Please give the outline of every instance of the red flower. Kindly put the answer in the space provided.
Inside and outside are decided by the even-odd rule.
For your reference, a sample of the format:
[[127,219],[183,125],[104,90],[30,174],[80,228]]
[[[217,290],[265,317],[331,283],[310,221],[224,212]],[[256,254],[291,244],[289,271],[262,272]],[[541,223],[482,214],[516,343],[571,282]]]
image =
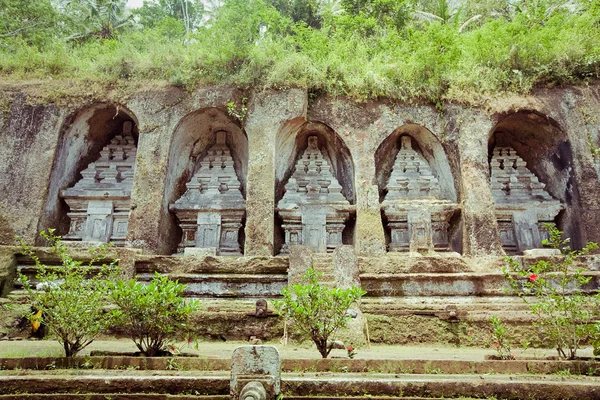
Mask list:
[[348,352],[353,352],[354,350],[354,348],[350,346],[348,346],[347,349]]
[[530,282],[532,282],[532,283],[536,281],[537,279],[537,275],[534,273],[530,275],[529,278]]

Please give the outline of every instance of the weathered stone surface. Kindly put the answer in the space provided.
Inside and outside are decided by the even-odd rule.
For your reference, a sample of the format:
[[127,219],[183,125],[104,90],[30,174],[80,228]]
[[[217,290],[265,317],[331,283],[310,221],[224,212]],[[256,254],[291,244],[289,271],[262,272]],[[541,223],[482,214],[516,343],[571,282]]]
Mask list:
[[526,257],[545,257],[560,256],[562,252],[558,249],[529,249],[523,251],[523,255]]
[[360,282],[358,262],[355,250],[352,246],[344,245],[335,249],[333,253],[334,271],[336,282],[336,287],[343,288],[354,286],[360,287]]
[[313,267],[313,251],[308,247],[300,245],[290,246],[289,265],[288,274],[288,282],[290,285],[303,282],[302,278],[309,268]]
[[230,398],[233,400],[261,400],[272,399],[278,396],[281,391],[281,362],[277,348],[273,346],[242,346],[235,349],[232,355],[230,391]]
[[16,260],[15,253],[17,252],[16,248],[10,247],[6,247],[2,246],[0,249],[0,297],[4,297],[8,295],[9,292],[13,290],[14,286],[13,280],[15,279],[16,275]]
[[494,211],[494,205],[489,182],[488,145],[488,136],[493,128],[493,124],[489,117],[478,110],[466,110],[465,114],[460,112],[456,117],[462,119],[458,137],[460,180],[462,199],[462,217],[463,255],[477,257],[504,255],[501,243]]
[[169,206],[170,210],[176,213],[183,231],[182,239],[179,248],[185,250],[187,254],[191,254],[188,248],[215,249],[221,255],[241,255],[239,235],[245,213],[245,201],[240,190],[241,185],[234,168],[235,161],[226,142],[228,134],[224,131],[217,131],[215,135],[215,143],[200,162],[198,169],[192,178],[186,185],[187,189],[183,196]]
[[172,254],[180,243],[176,218],[168,209],[169,204],[177,199],[185,190],[185,185],[192,175],[185,176],[186,167],[190,164],[190,157],[196,143],[204,143],[212,129],[225,129],[229,131],[236,129],[234,124],[226,117],[226,104],[230,101],[241,102],[241,93],[230,87],[202,87],[192,94],[182,89],[171,87],[166,90],[143,92],[127,101],[127,105],[136,117],[140,128],[140,135],[138,143],[138,156],[132,193],[128,240],[131,245],[152,253]]
[[248,106],[248,114],[245,125],[249,143],[249,158],[248,181],[246,202],[247,210],[245,255],[274,255],[274,232],[275,184],[275,161],[273,148],[277,135],[296,119],[305,118],[308,98],[306,91],[295,89],[285,92],[258,92],[251,99]]
[[[434,145],[423,154],[432,169],[448,170],[455,177],[437,176],[443,192],[453,192],[463,206],[461,217],[450,221],[450,242],[455,252],[459,246],[467,257],[502,253],[497,223],[493,220],[487,163],[488,149],[497,146],[512,146],[525,160],[533,173],[547,185],[546,190],[566,207],[557,220],[559,228],[565,229],[575,245],[581,246],[584,241],[600,239],[600,223],[596,223],[600,186],[593,156],[589,151],[588,131],[593,139],[599,123],[585,116],[597,105],[597,86],[586,89],[572,88],[539,91],[533,96],[493,104],[489,110],[450,105],[440,114],[428,106],[373,102],[357,105],[340,98],[318,97],[308,111],[311,120],[318,120],[338,133],[351,154],[355,178],[356,224],[352,228],[355,245],[361,254],[380,254],[385,245],[381,218],[372,194],[374,179],[380,180],[377,163],[372,160],[380,144],[401,127],[408,132],[416,126],[425,127],[441,145],[441,151],[446,152],[448,169],[431,165],[431,160],[437,160],[439,151]],[[170,186],[168,168],[172,138],[183,118],[195,110],[224,106],[230,99],[240,103],[239,93],[231,89],[210,87],[189,94],[172,87],[156,92],[142,92],[133,95],[117,110],[127,110],[139,126],[138,159],[133,184],[128,240],[130,244],[154,252],[170,253],[176,244],[172,238],[176,225],[173,216],[168,213],[169,199],[164,199],[165,186]],[[22,119],[41,122],[27,126],[37,147],[32,152],[42,156],[33,161],[21,162],[4,158],[6,166],[19,164],[18,171],[11,169],[10,174],[20,173],[30,178],[36,176],[38,188],[23,197],[29,204],[17,201],[20,192],[7,188],[0,217],[7,222],[7,232],[21,232],[32,239],[40,227],[60,225],[60,212],[57,208],[58,191],[75,183],[53,178],[67,165],[55,154],[70,143],[59,138],[61,128],[78,127],[74,135],[86,136],[86,128],[79,123],[79,110],[83,118],[88,109],[100,110],[92,100],[67,107],[36,108],[36,112],[49,113],[46,122],[33,118]],[[244,236],[250,240],[248,246],[266,255],[272,253],[273,170],[277,169],[271,149],[278,133],[306,115],[306,94],[299,89],[286,92],[265,92],[251,98],[245,123],[250,147],[248,168],[252,210]],[[3,121],[3,141],[18,137],[20,115],[28,113],[25,99],[18,93]],[[5,152],[12,154],[19,147],[6,142]],[[38,167],[43,159],[54,162],[55,167]],[[23,224],[22,214],[37,222]],[[46,202],[44,210],[29,202]],[[50,185],[47,200],[40,195]],[[8,233],[3,243],[9,243],[13,233]],[[449,182],[449,188],[444,189],[442,182]],[[72,116],[63,124],[66,114]],[[76,152],[90,147],[80,146]],[[527,157],[541,161],[532,163]],[[529,146],[525,154],[520,149]],[[29,179],[28,191],[33,181]]]
[[389,246],[390,251],[432,252],[436,250],[449,250],[449,221],[459,206],[442,198],[441,188],[437,178],[433,174],[429,164],[419,152],[413,149],[411,136],[400,136],[401,147],[398,153],[388,182],[386,186],[387,193],[382,204],[382,208],[388,221],[388,226],[391,231],[391,242]]
[[50,175],[53,169],[54,156],[61,127],[68,112],[53,105],[30,105],[25,95],[16,93],[0,128],[0,199],[0,222],[3,228],[0,232],[0,244],[15,244],[15,235],[20,235],[29,243],[33,243],[37,236],[39,222],[48,190]]
[[331,252],[337,247],[342,245],[342,233],[349,215],[350,204],[342,193],[342,187],[332,172],[331,163],[323,155],[319,147],[317,136],[308,136],[308,147],[297,161],[295,170],[285,186],[285,194],[278,204],[278,212],[283,221],[283,228],[285,232],[284,244],[281,253],[288,254],[292,245],[302,245],[310,247],[314,252]]
[[133,124],[130,120],[123,124],[122,133],[114,137],[100,152],[100,158],[89,164],[80,174],[84,177],[73,186],[62,191],[60,195],[66,202],[71,210],[67,214],[71,221],[68,234],[64,236],[65,240],[108,242],[123,246],[126,239],[130,205],[130,199],[136,160],[136,148],[133,136]]
[[[196,285],[198,292],[235,296],[241,293],[255,293],[268,284],[269,294],[286,284],[287,257],[273,257],[282,245],[283,230],[274,205],[284,197],[284,185],[292,175],[296,160],[304,151],[310,135],[321,139],[345,198],[356,211],[355,218],[351,213],[342,232],[343,244],[355,246],[361,273],[369,279],[360,283],[377,289],[372,293],[424,293],[428,299],[435,293],[469,303],[475,298],[470,293],[498,294],[503,250],[489,170],[494,148],[512,148],[523,159],[529,172],[546,185],[544,191],[564,207],[556,217],[550,217],[577,248],[589,241],[600,241],[600,163],[591,148],[600,146],[600,120],[592,116],[600,106],[599,85],[542,89],[526,97],[499,98],[481,107],[447,104],[441,109],[426,105],[384,100],[356,103],[340,97],[315,96],[308,105],[308,94],[301,89],[244,93],[232,87],[205,87],[189,92],[172,87],[140,90],[126,98],[109,95],[85,99],[68,99],[61,105],[46,105],[27,95],[27,89],[4,89],[13,100],[0,120],[0,167],[1,177],[0,222],[4,222],[0,243],[14,243],[14,233],[22,234],[27,242],[33,244],[40,228],[55,227],[62,236],[68,233],[67,207],[58,194],[78,182],[79,175],[107,143],[106,126],[121,128],[123,120],[132,120],[139,129],[136,161],[128,224],[127,244],[150,254],[132,256],[127,274],[133,276],[133,266],[184,277]],[[231,151],[235,172],[247,201],[246,228],[239,231],[239,242],[252,257],[232,257],[230,262],[214,256],[160,257],[151,254],[172,254],[182,240],[176,217],[167,208],[185,193],[185,185],[194,176],[193,164],[204,157],[203,150],[210,148],[210,139],[220,129],[236,135]],[[438,252],[418,256],[417,252],[384,253],[392,238],[380,206],[386,197],[386,184],[393,171],[401,137],[408,135],[416,141],[413,146],[426,162],[440,187],[441,198],[461,207],[448,220],[448,249],[464,257]],[[238,106],[246,95],[249,99],[247,116],[241,121],[227,114],[227,102],[234,101]],[[314,263],[335,264],[330,255],[318,256],[308,253],[301,262],[293,261],[303,272]],[[598,259],[587,259],[582,266],[592,271],[600,270]],[[534,251],[521,260],[525,264],[547,257]],[[414,216],[416,222],[429,219],[426,212]],[[435,237],[425,235],[424,249]],[[290,281],[296,279],[291,267]]]
[[501,240],[505,251],[513,253],[535,248],[542,247],[542,241],[549,238],[549,234],[545,224],[553,224],[554,219],[562,207],[560,202],[551,197],[544,189],[545,185],[528,169],[524,160],[511,147],[495,147],[491,163],[491,180],[492,194],[494,199]]

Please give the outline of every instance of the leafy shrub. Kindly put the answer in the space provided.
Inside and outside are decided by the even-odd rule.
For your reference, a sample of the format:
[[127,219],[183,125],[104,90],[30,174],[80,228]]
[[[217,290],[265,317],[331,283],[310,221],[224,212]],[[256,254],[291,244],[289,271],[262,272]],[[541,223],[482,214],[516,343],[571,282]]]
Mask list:
[[599,247],[596,243],[589,243],[581,250],[572,250],[569,245],[569,239],[562,239],[562,232],[553,225],[545,224],[550,233],[550,239],[542,242],[552,248],[561,250],[562,256],[548,260],[541,260],[531,266],[523,267],[515,259],[507,257],[508,266],[504,268],[504,274],[510,285],[513,292],[521,297],[525,303],[529,305],[529,309],[534,319],[533,325],[537,330],[542,340],[556,348],[559,357],[573,359],[582,342],[590,338],[594,332],[593,318],[600,304],[600,295],[588,296],[583,293],[582,287],[591,281],[591,277],[583,275],[584,270],[574,268],[575,259]]
[[330,339],[339,328],[345,327],[351,317],[346,313],[349,307],[366,293],[361,288],[353,287],[345,289],[337,288],[328,288],[319,284],[318,277],[322,275],[310,268],[303,277],[306,283],[294,284],[282,290],[283,300],[273,301],[274,307],[278,314],[294,322],[294,326],[303,337],[312,339],[323,358],[327,358],[332,348],[334,342]]
[[[31,16],[52,7],[48,0],[19,2],[0,0],[0,11],[7,3],[7,12],[0,19],[7,33],[0,32],[0,74],[14,79],[56,78],[100,81],[111,85],[120,81],[167,80],[191,89],[199,84],[215,83],[264,88],[301,87],[315,92],[349,96],[360,100],[382,97],[425,100],[435,103],[443,99],[479,103],[482,96],[495,96],[499,93],[527,93],[537,85],[579,82],[600,78],[600,7],[593,1],[581,2],[572,10],[545,2],[520,3],[519,7],[496,1],[468,2],[457,8],[447,1],[416,5],[404,0],[349,0],[320,3],[315,15],[314,1],[282,0],[225,0],[220,7],[202,7],[200,1],[193,1],[192,19],[183,17],[179,11],[163,8],[167,4],[149,3],[137,10],[141,25],[111,29],[111,40],[91,36],[79,41],[67,41],[68,37],[87,29],[86,12],[54,7],[52,12],[44,13],[46,23],[30,26]],[[468,29],[461,29],[467,19],[480,14],[477,24],[468,24]],[[431,16],[426,23],[411,10]],[[101,22],[92,17],[94,27]]]
[[[105,312],[104,307],[108,305],[107,300],[109,281],[118,272],[114,261],[107,265],[101,265],[99,272],[94,264],[106,258],[108,249],[103,245],[97,249],[89,249],[92,257],[87,264],[74,260],[59,236],[54,235],[54,229],[49,229],[40,233],[49,243],[51,251],[59,257],[62,262],[62,266],[54,267],[43,264],[32,249],[21,240],[22,253],[33,259],[37,268],[36,278],[39,283],[36,289],[25,275],[20,275],[19,280],[27,291],[32,301],[32,306],[41,311],[43,319],[51,333],[55,335],[64,348],[66,357],[74,356],[80,351],[91,343],[102,332],[112,324],[113,316],[111,312]],[[31,322],[40,322],[34,314]]]
[[186,286],[170,280],[166,277],[156,273],[151,282],[146,284],[131,280],[127,281],[119,280],[112,286],[111,295],[113,301],[119,308],[116,312],[117,323],[121,325],[127,336],[131,338],[142,353],[150,357],[164,354],[167,341],[179,332],[187,329],[187,324],[190,314],[199,308],[198,302],[184,299],[181,295]]

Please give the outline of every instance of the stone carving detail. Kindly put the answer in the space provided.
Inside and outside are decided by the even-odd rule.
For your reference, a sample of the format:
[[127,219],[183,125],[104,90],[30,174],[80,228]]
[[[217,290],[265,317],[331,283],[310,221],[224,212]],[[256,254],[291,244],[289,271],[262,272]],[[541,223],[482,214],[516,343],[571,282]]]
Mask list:
[[235,400],[263,400],[279,398],[281,390],[281,360],[277,348],[273,346],[240,346],[233,350],[231,365],[230,394],[230,399]]
[[72,187],[61,191],[60,195],[71,209],[67,215],[71,218],[69,233],[63,238],[67,240],[113,242],[117,245],[124,245],[127,234],[131,192],[135,167],[136,153],[136,148],[132,132],[133,125],[131,121],[126,121],[123,125],[122,134],[115,136],[108,145],[103,148],[97,161],[89,164],[86,169],[81,172],[82,178]]
[[285,186],[285,194],[278,204],[278,212],[283,221],[283,228],[285,232],[285,242],[281,251],[284,255],[289,253],[291,245],[303,245],[309,247],[317,252],[331,252],[338,246],[342,245],[342,233],[345,226],[345,222],[349,217],[351,208],[350,204],[342,193],[342,187],[332,172],[331,166],[319,149],[317,136],[309,136],[308,141],[308,147],[297,161],[295,170]]
[[491,185],[500,236],[504,248],[508,253],[522,252],[529,249],[542,247],[542,240],[549,238],[548,230],[544,227],[544,223],[553,223],[554,219],[562,208],[561,203],[544,190],[545,186],[527,167],[525,162],[512,147],[495,147],[491,162]]
[[449,250],[448,228],[450,219],[458,209],[458,205],[442,198],[441,188],[428,163],[419,152],[413,149],[410,136],[402,136],[401,141],[401,148],[397,156],[386,188],[387,193],[381,206],[388,221],[388,226],[391,231],[391,240],[388,251],[405,251],[418,252],[445,251]]
[[239,240],[239,233],[245,213],[245,201],[240,190],[241,185],[234,169],[234,162],[229,148],[226,143],[226,131],[219,131],[215,133],[216,141],[201,161],[199,168],[192,178],[186,185],[187,189],[183,196],[170,205],[169,209],[174,212],[179,220],[183,235],[178,249],[187,253],[195,253],[194,249],[205,249],[201,251],[217,253],[223,255],[242,255]]

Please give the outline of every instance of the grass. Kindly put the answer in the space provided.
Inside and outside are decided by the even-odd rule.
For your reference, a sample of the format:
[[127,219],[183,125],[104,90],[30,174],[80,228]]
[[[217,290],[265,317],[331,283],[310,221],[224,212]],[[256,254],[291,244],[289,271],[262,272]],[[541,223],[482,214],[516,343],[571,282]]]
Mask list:
[[[385,97],[408,101],[416,100],[429,102],[452,101],[475,103],[483,97],[506,93],[524,94],[541,85],[550,86],[585,82],[600,78],[600,11],[589,10],[578,13],[556,12],[542,21],[533,20],[525,14],[518,14],[509,19],[492,19],[461,33],[455,24],[409,24],[399,30],[389,28],[372,34],[362,34],[357,22],[334,18],[318,30],[288,21],[259,9],[233,13],[222,13],[220,19],[185,38],[174,38],[165,34],[160,26],[125,32],[112,39],[94,39],[80,43],[70,43],[56,37],[36,46],[19,37],[9,38],[0,46],[0,78],[6,81],[37,80],[72,80],[104,87],[127,85],[137,82],[163,82],[191,89],[204,84],[224,84],[247,88],[281,88],[298,87],[319,94],[342,95],[361,100]],[[257,18],[269,19],[272,25],[262,38],[252,28]]]

